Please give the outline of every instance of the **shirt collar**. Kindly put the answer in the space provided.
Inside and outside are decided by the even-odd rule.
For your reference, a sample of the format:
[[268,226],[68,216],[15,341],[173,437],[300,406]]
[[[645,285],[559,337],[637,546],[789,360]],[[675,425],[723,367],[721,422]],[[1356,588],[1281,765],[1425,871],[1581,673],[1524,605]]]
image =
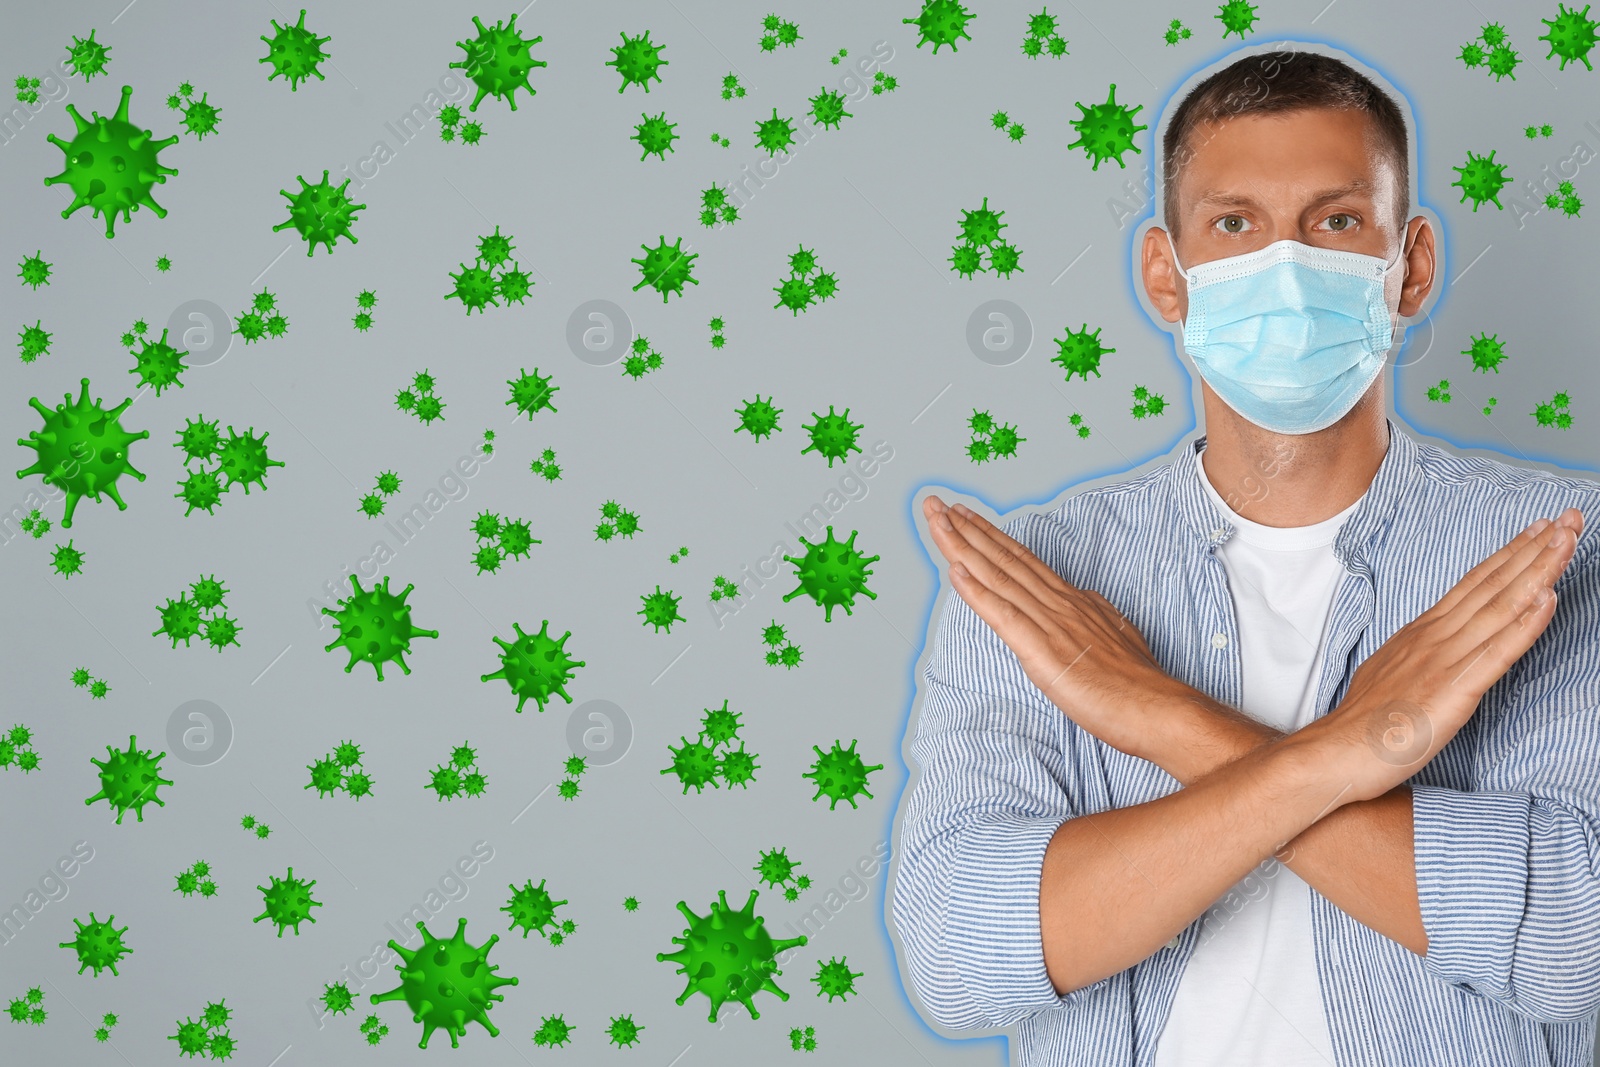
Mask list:
[[[1342,527],[1333,545],[1335,555],[1349,571],[1370,575],[1369,552],[1388,528],[1397,507],[1419,479],[1417,442],[1386,416],[1390,442],[1364,500]],[[1226,541],[1235,530],[1202,486],[1194,455],[1204,449],[1207,436],[1202,434],[1189,442],[1169,468],[1173,494],[1188,529],[1202,548],[1209,549]]]

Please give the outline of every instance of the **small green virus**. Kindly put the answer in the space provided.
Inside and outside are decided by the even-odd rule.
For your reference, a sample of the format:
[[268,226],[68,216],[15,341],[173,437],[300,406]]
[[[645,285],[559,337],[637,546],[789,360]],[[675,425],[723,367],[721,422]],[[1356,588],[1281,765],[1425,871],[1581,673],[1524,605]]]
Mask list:
[[1498,198],[1498,192],[1513,181],[1505,173],[1506,165],[1494,162],[1496,151],[1492,151],[1486,156],[1480,156],[1469,150],[1467,163],[1460,167],[1451,167],[1461,175],[1452,185],[1463,189],[1462,202],[1472,199],[1475,214],[1482,202],[1493,202],[1498,209],[1504,209]]
[[636,613],[644,616],[644,625],[652,625],[657,633],[664,628],[670,633],[672,623],[687,620],[676,611],[682,598],[669,591],[663,592],[658,584],[654,592],[640,595],[644,606]]
[[643,149],[640,159],[642,161],[653,153],[664,161],[666,152],[674,151],[672,142],[680,137],[674,131],[678,124],[666,121],[664,111],[653,118],[641,112],[642,122],[635,127],[635,134],[632,139]]
[[307,255],[312,256],[318,244],[323,244],[332,254],[336,238],[343,237],[354,244],[359,242],[350,230],[350,224],[355,221],[355,213],[368,205],[355,203],[344,193],[352,179],[348,178],[335,189],[329,181],[329,171],[325,169],[321,181],[314,185],[306,181],[303,176],[297,176],[301,189],[294,193],[280,189],[280,194],[289,200],[290,219],[273,227],[274,232],[293,227],[307,242]]
[[848,749],[842,748],[836,738],[835,746],[826,753],[817,746],[812,746],[818,757],[810,771],[801,776],[816,782],[818,792],[811,798],[815,801],[826,795],[830,800],[831,811],[841,799],[847,801],[856,808],[855,797],[859,795],[874,798],[867,788],[869,773],[882,769],[883,765],[866,766],[855,750],[857,743],[854,739]]
[[317,37],[304,26],[306,10],[301,8],[298,23],[292,26],[281,25],[275,20],[270,20],[275,33],[270,38],[264,35],[260,39],[269,45],[269,53],[258,62],[271,64],[272,70],[268,77],[269,82],[282,75],[289,81],[292,91],[297,91],[299,82],[314,75],[320,80],[326,80],[319,68],[321,62],[329,57],[321,48],[332,37]]
[[81,39],[74,35],[72,44],[67,47],[68,56],[66,62],[72,73],[82,75],[86,82],[96,76],[105,72],[109,62],[110,47],[95,41],[96,30],[92,29],[87,39]]
[[845,110],[846,98],[843,93],[823,87],[817,96],[810,98],[809,102],[811,106],[810,114],[816,124],[827,128],[838,129],[843,118],[853,117],[852,113]]
[[862,976],[862,972],[851,972],[845,958],[835,957],[824,963],[819,963],[818,970],[812,981],[818,985],[818,996],[826,994],[830,1003],[836,997],[847,1000],[849,994],[856,992],[854,980]]
[[1066,147],[1070,150],[1082,146],[1087,157],[1093,160],[1093,169],[1097,171],[1099,163],[1112,158],[1123,168],[1122,153],[1128,150],[1141,154],[1141,150],[1134,144],[1134,134],[1147,129],[1147,125],[1133,125],[1133,117],[1144,105],[1139,105],[1130,109],[1115,102],[1116,85],[1112,83],[1106,103],[1087,106],[1080,102],[1074,103],[1083,113],[1081,117],[1070,122],[1080,137]]
[[[187,132],[201,140],[208,134],[217,131],[221,109],[208,103],[208,94],[202,94],[201,99],[189,101],[182,111],[181,123]],[[160,267],[158,262],[158,269],[170,269],[170,260],[166,268]]]
[[653,44],[649,39],[649,30],[632,39],[624,32],[620,34],[623,44],[611,48],[614,58],[605,65],[614,67],[623,79],[617,92],[622,93],[630,85],[638,85],[648,93],[650,80],[662,81],[658,69],[669,62],[659,57],[665,45]]
[[857,439],[864,425],[852,423],[848,418],[850,409],[846,408],[842,414],[836,414],[831,404],[826,417],[813,411],[812,416],[817,422],[800,427],[809,435],[810,443],[800,451],[802,455],[813,450],[826,457],[830,469],[835,459],[847,462],[850,451],[861,452]]
[[73,547],[73,543],[69,540],[68,544],[56,546],[53,552],[51,564],[53,571],[57,574],[68,579],[77,574],[82,573],[85,556],[84,552]]
[[1241,39],[1251,30],[1258,19],[1255,6],[1244,0],[1225,0],[1216,16],[1225,26],[1224,39],[1232,33],[1238,33]]
[[271,875],[269,887],[257,886],[264,899],[264,912],[252,920],[256,922],[269,918],[278,928],[278,937],[282,937],[284,929],[292,926],[298,937],[300,922],[316,922],[315,917],[310,914],[310,909],[323,904],[311,897],[309,890],[316,884],[315,880],[305,880],[294,878],[291,866],[283,879]]
[[552,933],[561,927],[556,912],[557,908],[569,902],[565,900],[555,900],[545,887],[546,880],[542,879],[538,886],[534,886],[530,878],[522,889],[510,884],[511,896],[501,909],[511,917],[511,930],[522,929],[524,939],[532,932],[538,932],[541,936],[550,937],[545,928],[549,927]]
[[1489,335],[1484,333],[1470,339],[1469,348],[1461,352],[1471,357],[1474,370],[1487,372],[1491,370],[1499,374],[1498,365],[1507,358],[1503,343],[1498,339],[1498,335]]
[[640,1040],[639,1034],[645,1027],[634,1022],[630,1015],[619,1015],[611,1018],[606,1031],[608,1035],[608,1043],[615,1044],[620,1047],[630,1047]]
[[875,600],[877,595],[866,587],[866,580],[873,572],[866,566],[881,559],[876,555],[867,558],[853,546],[859,531],[853,531],[845,542],[835,540],[832,527],[828,525],[824,542],[814,544],[800,536],[799,541],[807,550],[803,557],[784,556],[785,561],[795,564],[795,576],[800,584],[782,598],[787,602],[804,593],[825,609],[825,622],[831,622],[831,612],[834,607],[842,607],[849,616],[858,594]]
[[758,122],[756,129],[756,137],[755,146],[766,149],[770,156],[786,150],[794,141],[794,131],[793,120],[780,117],[774,107],[771,118]]
[[1099,367],[1102,356],[1117,351],[1113,348],[1103,348],[1100,343],[1101,327],[1090,333],[1085,322],[1079,331],[1068,331],[1064,337],[1055,341],[1059,349],[1058,354],[1051,360],[1066,369],[1066,380],[1070,380],[1075,373],[1081,375],[1085,381],[1090,373],[1100,377]]
[[771,980],[782,973],[775,962],[778,953],[807,944],[805,935],[790,939],[774,939],[754,911],[758,890],[752,889],[744,906],[736,910],[728,904],[725,890],[721,891],[706,916],[696,915],[683,900],[676,905],[689,925],[682,936],[671,938],[680,947],[671,953],[657,953],[657,961],[677,963],[678,973],[687,976],[687,983],[676,1002],[681,1005],[697,992],[705,994],[710,1003],[709,1020],[714,1023],[720,1007],[728,1000],[741,1002],[753,1020],[760,1017],[752,998],[756,992],[768,991],[787,1001],[789,996]]
[[1435,402],[1450,403],[1452,398],[1449,392],[1450,384],[1447,380],[1441,380],[1437,386],[1428,387],[1427,395],[1428,401]]
[[24,325],[19,334],[19,358],[24,363],[32,363],[40,357],[49,353],[52,333],[43,330],[41,324],[42,320],[37,320],[33,326]]
[[757,393],[754,399],[745,401],[742,407],[734,411],[739,420],[734,432],[749,432],[757,441],[776,432],[780,432],[779,419],[783,409],[777,409],[772,404],[773,396],[763,400]]
[[36,289],[43,285],[48,285],[52,266],[42,258],[42,251],[36,251],[33,255],[24,257],[19,264],[19,276],[24,284]]
[[971,41],[971,36],[966,31],[967,23],[975,16],[956,0],[924,0],[922,9],[916,17],[903,19],[902,23],[918,26],[919,36],[916,47],[920,49],[924,43],[932,43],[934,55],[942,45],[949,45],[954,52],[958,50],[957,41],[964,38]]

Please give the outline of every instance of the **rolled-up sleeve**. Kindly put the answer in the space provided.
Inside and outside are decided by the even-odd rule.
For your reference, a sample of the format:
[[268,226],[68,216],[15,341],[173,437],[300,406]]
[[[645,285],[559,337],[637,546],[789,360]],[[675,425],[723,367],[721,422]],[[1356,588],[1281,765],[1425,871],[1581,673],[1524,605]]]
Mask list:
[[1600,567],[1591,558],[1581,570],[1574,565],[1557,585],[1558,607],[1546,631],[1518,664],[1519,676],[1505,704],[1480,725],[1478,788],[1468,792],[1427,785],[1412,786],[1414,842],[1420,908],[1429,943],[1424,966],[1436,977],[1544,1024],[1590,1019],[1600,1007]]
[[892,896],[892,917],[904,949],[909,976],[929,1017],[951,1029],[1002,1027],[1089,995],[1099,983],[1058,996],[1045,970],[1039,920],[1040,878],[1044,852],[1059,825],[1080,812],[1079,772],[1064,750],[1068,729],[1076,729],[1027,679],[1013,653],[956,593],[948,593],[927,665],[912,751],[919,773],[906,802]]

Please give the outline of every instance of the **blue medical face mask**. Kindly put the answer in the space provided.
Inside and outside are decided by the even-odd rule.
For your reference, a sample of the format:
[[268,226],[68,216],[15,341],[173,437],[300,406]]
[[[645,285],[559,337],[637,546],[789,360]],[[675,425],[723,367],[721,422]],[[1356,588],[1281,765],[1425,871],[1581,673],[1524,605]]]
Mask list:
[[1188,285],[1188,317],[1183,324],[1184,346],[1207,383],[1239,416],[1271,432],[1298,435],[1320,430],[1344,417],[1383,369],[1386,355],[1404,330],[1391,315],[1384,292],[1388,273],[1403,261],[1403,253],[1387,264],[1381,258],[1283,240],[1256,251],[1177,269]]

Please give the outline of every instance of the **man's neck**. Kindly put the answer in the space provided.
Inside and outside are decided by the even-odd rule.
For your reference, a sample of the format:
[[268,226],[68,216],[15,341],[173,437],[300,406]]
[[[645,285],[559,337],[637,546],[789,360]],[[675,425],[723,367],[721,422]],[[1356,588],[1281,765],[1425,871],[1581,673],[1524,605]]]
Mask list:
[[1262,525],[1283,528],[1308,526],[1336,515],[1358,500],[1368,489],[1390,445],[1380,386],[1369,391],[1343,419],[1320,431],[1302,435],[1274,434],[1242,419],[1204,387],[1207,424],[1206,444],[1201,457],[1207,480],[1238,515]]

